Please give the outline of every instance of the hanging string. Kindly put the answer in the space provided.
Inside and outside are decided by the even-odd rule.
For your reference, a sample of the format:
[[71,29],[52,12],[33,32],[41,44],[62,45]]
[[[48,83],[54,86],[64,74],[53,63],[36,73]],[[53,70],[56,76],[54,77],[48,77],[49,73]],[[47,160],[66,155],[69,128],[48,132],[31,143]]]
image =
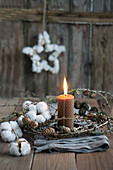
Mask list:
[[46,8],[47,0],[44,0],[44,4],[43,15],[43,24],[42,22],[43,26],[43,32],[45,29],[45,25],[46,13]]

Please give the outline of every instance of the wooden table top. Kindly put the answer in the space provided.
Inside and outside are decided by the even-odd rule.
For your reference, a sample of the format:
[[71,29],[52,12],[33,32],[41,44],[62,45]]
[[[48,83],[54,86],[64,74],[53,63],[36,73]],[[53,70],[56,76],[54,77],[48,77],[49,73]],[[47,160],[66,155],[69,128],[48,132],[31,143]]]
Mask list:
[[[8,144],[3,142],[4,141],[0,140],[0,170],[38,170],[85,170],[83,169],[90,170],[113,170],[113,134],[109,134],[107,135],[110,141],[110,147],[107,151],[103,152],[99,152],[83,154],[84,153],[79,154],[73,153],[61,153],[57,154],[45,153],[46,152],[40,153],[36,153],[32,150],[30,154],[22,157],[18,157],[10,156],[8,153]],[[6,106],[0,108],[0,119],[3,117],[10,115],[14,110],[16,106]],[[8,99],[4,98],[6,99],[0,99],[0,104],[4,104],[6,103],[11,105],[15,104],[19,104],[20,98],[14,98]],[[98,102],[94,99],[87,99],[87,101],[90,105],[99,107]],[[111,107],[111,111],[110,116],[113,116],[113,110]],[[21,108],[17,107],[16,110],[20,109]],[[80,99],[83,100],[85,99]]]

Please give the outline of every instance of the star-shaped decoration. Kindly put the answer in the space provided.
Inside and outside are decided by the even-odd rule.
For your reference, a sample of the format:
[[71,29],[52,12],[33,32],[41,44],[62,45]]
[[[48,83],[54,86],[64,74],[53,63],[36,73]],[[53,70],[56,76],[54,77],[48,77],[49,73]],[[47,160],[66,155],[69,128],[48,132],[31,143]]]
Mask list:
[[[59,58],[58,60],[59,55],[63,52],[65,52],[65,46],[63,45],[51,44],[50,37],[48,33],[46,32],[48,31],[42,31],[44,32],[39,34],[38,44],[33,46],[34,47],[24,47],[22,50],[23,54],[25,54],[29,56],[32,61],[32,71],[37,73],[41,73],[42,71],[43,70],[52,72],[53,74],[57,74],[59,71]],[[47,53],[51,53],[48,58],[49,61],[53,62],[53,67],[49,65],[47,60],[41,60],[40,54],[43,52]]]

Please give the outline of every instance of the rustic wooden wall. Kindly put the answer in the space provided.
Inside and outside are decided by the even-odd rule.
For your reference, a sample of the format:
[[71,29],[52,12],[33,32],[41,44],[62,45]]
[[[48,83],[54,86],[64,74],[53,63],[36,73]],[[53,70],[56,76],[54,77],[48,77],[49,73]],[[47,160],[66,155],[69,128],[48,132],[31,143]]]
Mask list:
[[[0,23],[0,97],[10,96],[17,96],[20,94],[16,92],[16,89],[26,90],[37,93],[42,96],[49,95],[57,95],[62,93],[62,85],[64,74],[68,79],[69,85],[69,89],[81,87],[82,88],[89,88],[106,90],[112,92],[113,92],[113,80],[112,76],[113,72],[113,21],[109,23],[102,23],[80,22],[78,21],[73,23],[69,22],[61,23],[47,22],[46,25],[47,30],[50,34],[52,43],[63,44],[66,46],[66,50],[65,54],[61,54],[60,58],[60,72],[55,75],[48,72],[43,72],[39,74],[33,73],[31,70],[31,62],[28,57],[23,55],[21,51],[24,46],[32,46],[37,43],[37,39],[38,33],[42,32],[42,22],[20,20],[15,21],[1,20]],[[78,12],[105,12],[112,12],[113,8],[113,1],[111,0],[56,0],[47,0],[47,10],[59,11]],[[31,9],[43,9],[44,0],[26,0],[4,1],[0,0],[0,7],[5,8],[15,8],[15,7],[20,9],[24,8]]]

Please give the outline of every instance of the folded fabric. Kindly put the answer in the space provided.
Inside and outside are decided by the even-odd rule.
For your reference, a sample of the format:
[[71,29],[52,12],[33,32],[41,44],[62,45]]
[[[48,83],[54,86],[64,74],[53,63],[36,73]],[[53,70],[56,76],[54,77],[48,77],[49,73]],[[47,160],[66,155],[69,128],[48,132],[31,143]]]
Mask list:
[[36,136],[36,140],[34,142],[34,147],[36,152],[47,151],[48,151],[52,153],[68,152],[85,153],[100,151],[104,151],[108,149],[109,147],[109,142],[108,138],[104,135],[96,136],[90,136],[75,138],[69,138],[54,140],[48,140],[44,138],[37,135]]

